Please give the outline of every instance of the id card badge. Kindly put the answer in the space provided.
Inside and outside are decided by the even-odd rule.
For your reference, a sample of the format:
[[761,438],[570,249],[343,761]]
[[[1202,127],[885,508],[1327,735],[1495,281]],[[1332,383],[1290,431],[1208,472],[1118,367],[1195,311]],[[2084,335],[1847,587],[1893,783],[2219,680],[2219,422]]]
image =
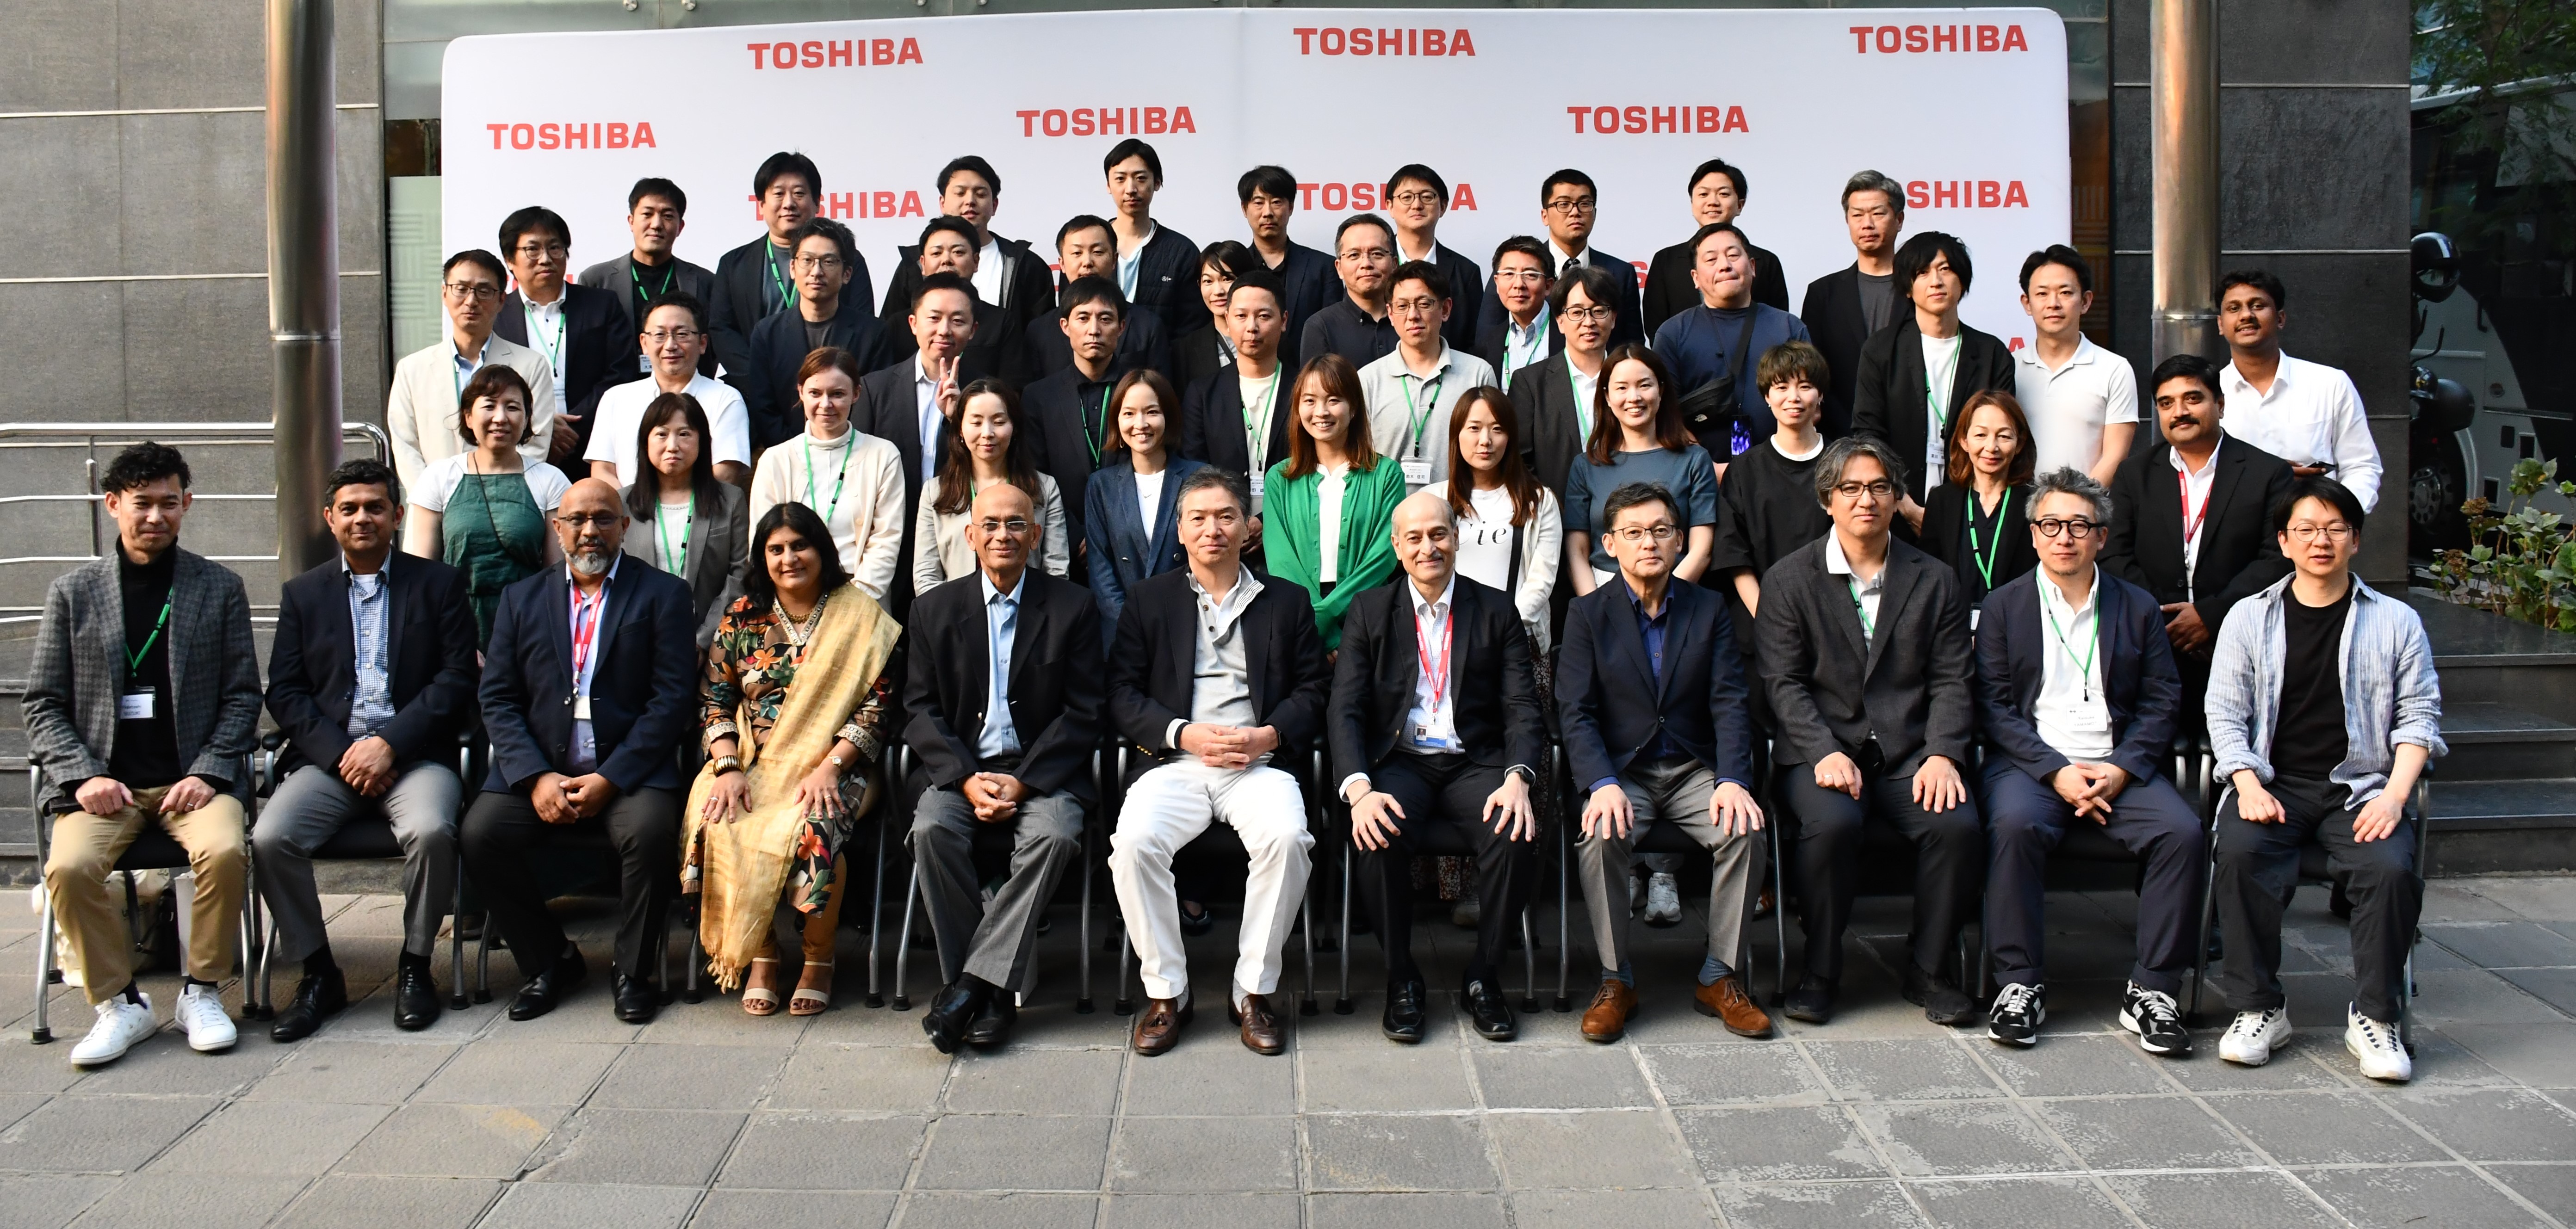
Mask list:
[[155,718],[157,695],[154,688],[139,688],[119,696],[118,720],[149,720]]
[[2070,732],[2083,735],[2107,735],[2111,732],[2107,705],[2077,705],[2069,717],[2068,724]]
[[574,701],[573,707],[575,720],[582,721],[588,721],[592,719],[591,699],[587,696],[577,696]]
[[1400,462],[1404,480],[1408,485],[1418,487],[1431,483],[1431,463],[1426,459],[1407,459]]
[[1260,472],[1256,472],[1249,475],[1250,492],[1254,503],[1254,513],[1258,514],[1263,496],[1266,475]]
[[1972,607],[1970,611],[1970,625],[1972,633],[1977,630],[1982,611],[1981,607]]
[[1454,752],[1463,751],[1463,745],[1454,734],[1445,737],[1434,733],[1429,724],[1417,723],[1413,727],[1412,741],[1418,747],[1431,750]]

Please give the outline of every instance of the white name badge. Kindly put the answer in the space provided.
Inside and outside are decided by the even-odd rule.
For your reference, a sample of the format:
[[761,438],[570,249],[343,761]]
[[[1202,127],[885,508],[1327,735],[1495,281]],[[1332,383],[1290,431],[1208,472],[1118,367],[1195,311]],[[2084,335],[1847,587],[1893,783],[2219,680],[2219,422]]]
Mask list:
[[1263,496],[1266,474],[1258,472],[1249,475],[1250,492],[1255,504],[1255,510],[1257,514]]
[[1973,632],[1977,629],[1982,612],[1981,607],[1972,607],[1970,613],[1970,619],[1971,631]]
[[1431,480],[1431,463],[1426,459],[1409,459],[1401,461],[1401,467],[1404,479],[1408,485],[1417,487],[1429,484]]
[[2099,707],[2080,705],[2068,716],[2067,725],[2071,732],[2089,735],[2107,734],[2111,728],[2106,705]]
[[574,716],[576,720],[587,721],[592,719],[591,700],[586,696],[579,696],[574,701]]
[[124,694],[119,697],[118,720],[151,720],[156,714],[156,693],[150,688]]
[[1418,724],[1413,726],[1412,743],[1422,749],[1455,752],[1463,749],[1463,743],[1453,734],[1445,737],[1434,733],[1428,725]]

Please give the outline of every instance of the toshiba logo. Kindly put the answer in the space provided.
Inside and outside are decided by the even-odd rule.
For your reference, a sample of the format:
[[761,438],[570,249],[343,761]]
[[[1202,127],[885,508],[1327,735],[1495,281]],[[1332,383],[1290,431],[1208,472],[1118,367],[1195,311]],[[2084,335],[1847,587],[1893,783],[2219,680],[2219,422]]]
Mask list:
[[586,122],[550,123],[486,123],[494,150],[595,150],[658,147],[649,122]]
[[[1321,209],[1328,212],[1364,211],[1393,205],[1384,195],[1382,185],[1376,182],[1299,182],[1300,210]],[[1448,212],[1474,211],[1478,208],[1472,184],[1461,182],[1452,189]]]
[[925,63],[917,38],[900,38],[789,41],[746,43],[756,70],[775,70],[869,66],[887,66]]
[[1062,137],[1066,136],[1195,134],[1198,130],[1189,107],[1126,107],[1020,110],[1014,114],[1023,121],[1024,137]]
[[1618,134],[1750,132],[1743,107],[1714,105],[1632,106],[1567,106],[1576,133]]
[[1851,26],[1846,29],[1856,37],[1856,54],[1940,53],[2029,51],[2028,44],[2021,25],[1953,25],[1907,25]]
[[1469,29],[1450,29],[1341,27],[1293,28],[1300,45],[1300,55],[1351,56],[1472,56],[1476,55]]
[[1972,208],[1977,209],[2028,208],[2030,204],[2023,181],[1964,180],[1940,181],[1915,180],[1907,183],[1907,207],[1914,209]]

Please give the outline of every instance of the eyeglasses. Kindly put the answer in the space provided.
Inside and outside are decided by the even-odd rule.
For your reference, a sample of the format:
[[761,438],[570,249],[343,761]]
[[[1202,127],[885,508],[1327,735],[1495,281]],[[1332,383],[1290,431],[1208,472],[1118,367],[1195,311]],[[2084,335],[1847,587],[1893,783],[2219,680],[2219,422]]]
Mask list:
[[1559,198],[1548,201],[1544,206],[1545,211],[1564,215],[1591,214],[1597,211],[1597,199],[1587,198]]
[[657,347],[674,343],[684,344],[702,335],[701,331],[688,329],[666,329],[647,332],[642,335],[649,344]]
[[842,267],[844,262],[838,255],[809,256],[799,255],[791,259],[791,268],[797,272],[834,271]]
[[2354,527],[2345,522],[2336,522],[2324,525],[2301,524],[2289,526],[2285,532],[2294,542],[2313,543],[2320,540],[2328,540],[2339,543],[2349,540],[2355,533]]
[[1614,531],[1621,541],[1632,544],[1649,539],[1659,543],[1667,542],[1675,538],[1680,531],[1671,523],[1660,523],[1652,526],[1623,526]]
[[1565,319],[1576,324],[1589,323],[1610,323],[1613,319],[1616,311],[1606,306],[1594,306],[1587,308],[1568,308],[1559,314]]
[[561,259],[568,255],[569,249],[567,244],[558,242],[547,244],[523,244],[514,249],[514,256],[524,260],[531,260],[543,257]]
[[1547,274],[1533,269],[1503,271],[1499,270],[1493,275],[1496,283],[1509,282],[1516,282],[1534,284],[1550,280]]
[[2106,526],[2087,520],[2050,517],[2033,523],[2043,536],[2052,539],[2064,534],[2078,541],[2103,530]]
[[482,301],[487,300],[495,300],[501,296],[499,287],[486,284],[450,282],[443,284],[443,288],[449,295],[462,299]]
[[1428,190],[1415,190],[1395,194],[1387,199],[1394,204],[1416,207],[1441,204],[1440,195]]
[[1416,314],[1428,315],[1438,312],[1441,303],[1439,299],[1428,297],[1420,297],[1410,299],[1398,300],[1390,304],[1390,311],[1404,313],[1409,315]]
[[621,514],[615,513],[581,514],[558,514],[558,522],[579,531],[587,528],[608,529],[614,527],[623,519]]
[[976,522],[976,526],[988,537],[1006,533],[1014,537],[1024,536],[1031,530],[1031,523],[1023,518],[1011,518],[1006,520],[987,519]]
[[1834,493],[1844,498],[1857,500],[1865,494],[1873,498],[1883,500],[1893,495],[1896,488],[1890,480],[1881,479],[1867,482],[1849,481],[1839,483],[1833,487]]

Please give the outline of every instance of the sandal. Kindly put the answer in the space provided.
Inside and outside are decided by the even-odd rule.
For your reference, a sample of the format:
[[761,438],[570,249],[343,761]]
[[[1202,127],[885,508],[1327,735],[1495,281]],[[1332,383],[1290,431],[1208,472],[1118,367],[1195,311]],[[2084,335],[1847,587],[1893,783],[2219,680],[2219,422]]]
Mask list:
[[[752,977],[747,977],[740,997],[743,1010],[752,1016],[764,1017],[776,1014],[779,1009],[780,999],[773,987],[754,984]],[[780,962],[774,957],[755,957],[751,962],[752,973],[756,975],[762,965],[775,966]]]
[[[830,978],[835,963],[806,961],[804,974],[800,975],[800,983],[791,996],[789,1002],[789,1014],[800,1017],[818,1015],[829,1009],[831,999]],[[818,968],[825,972],[824,985],[817,987],[802,984],[804,978]]]

